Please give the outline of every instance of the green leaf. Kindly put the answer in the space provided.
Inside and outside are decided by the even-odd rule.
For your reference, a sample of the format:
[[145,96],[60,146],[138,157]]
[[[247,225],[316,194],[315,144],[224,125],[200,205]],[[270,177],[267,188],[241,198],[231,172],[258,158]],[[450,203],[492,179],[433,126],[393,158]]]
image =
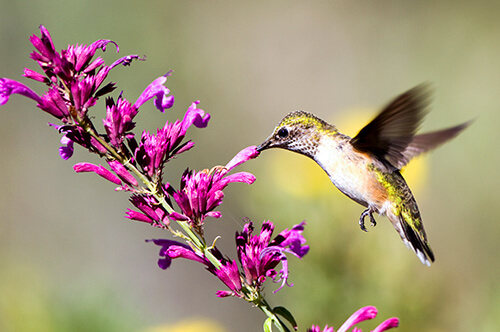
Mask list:
[[272,327],[273,321],[271,317],[270,317],[266,319],[263,326],[264,332],[272,332]]
[[298,327],[296,321],[291,313],[286,308],[281,306],[278,306],[272,309],[274,313],[279,315],[285,319],[291,324],[295,331]]

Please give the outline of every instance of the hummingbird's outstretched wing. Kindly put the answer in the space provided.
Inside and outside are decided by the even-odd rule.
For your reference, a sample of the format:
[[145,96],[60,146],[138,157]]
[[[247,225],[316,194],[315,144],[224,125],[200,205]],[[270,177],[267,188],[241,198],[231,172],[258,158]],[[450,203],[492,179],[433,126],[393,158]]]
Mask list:
[[438,146],[455,137],[462,131],[472,123],[472,120],[465,123],[449,128],[441,130],[414,136],[412,140],[405,150],[402,153],[404,157],[398,161],[398,165],[393,165],[400,169],[404,166],[414,157],[418,155],[426,152],[437,147]]
[[[418,145],[416,142],[414,150],[409,149],[406,156],[405,152],[414,139],[415,134],[425,114],[429,99],[428,89],[426,85],[420,85],[397,97],[391,102],[369,123],[354,137],[349,141],[357,151],[368,153],[374,156],[390,171],[400,169],[399,165],[403,165],[407,163],[411,157],[422,152],[412,154],[411,151],[417,151],[419,146],[423,148],[424,144]],[[418,141],[428,141],[424,139]]]

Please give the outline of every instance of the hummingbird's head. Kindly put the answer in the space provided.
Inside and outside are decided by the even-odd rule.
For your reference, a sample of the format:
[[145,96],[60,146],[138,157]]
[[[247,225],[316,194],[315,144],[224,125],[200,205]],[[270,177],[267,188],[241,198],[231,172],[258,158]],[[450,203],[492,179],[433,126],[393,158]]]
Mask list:
[[262,144],[257,147],[257,151],[260,151],[271,148],[280,148],[300,153],[310,157],[314,157],[322,136],[338,132],[335,127],[309,113],[302,111],[294,111],[285,116],[276,127],[271,135]]

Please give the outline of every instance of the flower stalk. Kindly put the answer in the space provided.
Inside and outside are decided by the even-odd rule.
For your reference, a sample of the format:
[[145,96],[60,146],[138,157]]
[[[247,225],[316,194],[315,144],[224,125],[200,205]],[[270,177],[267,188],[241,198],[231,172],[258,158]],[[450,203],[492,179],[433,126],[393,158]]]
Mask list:
[[[220,253],[214,242],[209,247],[204,236],[204,227],[207,220],[221,218],[221,213],[215,209],[223,202],[225,188],[231,183],[238,182],[252,184],[255,180],[255,175],[245,172],[231,173],[235,168],[259,155],[254,145],[242,150],[224,166],[218,166],[200,171],[186,169],[176,190],[170,183],[163,181],[163,171],[167,163],[194,147],[194,142],[184,140],[189,127],[206,128],[211,116],[198,107],[199,101],[192,102],[181,121],[167,122],[154,133],[143,131],[140,138],[136,138],[133,130],[137,124],[133,121],[142,105],[151,100],[159,111],[163,112],[173,106],[174,98],[164,85],[171,71],[150,83],[133,104],[120,95],[115,101],[112,97],[106,97],[106,118],[102,120],[105,133],[99,133],[88,114],[99,98],[111,93],[115,88],[115,83],[103,84],[110,70],[120,65],[128,66],[134,60],[146,60],[136,55],[130,55],[120,58],[107,67],[101,57],[93,58],[98,50],[105,51],[108,44],[114,44],[119,53],[118,45],[110,40],[99,40],[89,45],[71,45],[59,52],[55,50],[50,34],[44,26],[40,26],[41,37],[34,35],[29,38],[36,50],[30,54],[43,71],[44,75],[30,69],[24,69],[24,76],[47,86],[48,90],[42,97],[22,83],[6,78],[0,78],[0,105],[7,103],[11,95],[18,94],[34,100],[39,108],[59,120],[61,124],[53,125],[63,136],[59,154],[65,160],[71,158],[75,144],[104,158],[111,170],[103,166],[89,163],[79,163],[73,166],[76,173],[93,172],[120,187],[116,189],[130,193],[130,201],[138,211],[130,209],[125,213],[127,218],[169,231],[174,237],[181,238],[183,242],[166,239],[146,240],[161,247],[158,262],[160,268],[167,269],[175,258],[185,258],[201,264],[228,288],[215,293],[219,297],[236,296],[258,307],[267,317],[264,324],[264,332],[272,331],[273,325],[281,332],[289,332],[288,324],[296,331],[298,326],[291,313],[282,306],[272,307],[263,295],[264,282],[269,279],[280,284],[274,293],[286,286],[293,286],[288,281],[289,276],[287,256],[292,255],[301,259],[308,253],[309,248],[303,235],[305,221],[284,230],[272,239],[275,225],[269,221],[264,221],[259,234],[254,234],[253,221],[247,220],[243,229],[235,235],[237,262]],[[360,321],[373,318],[376,313],[375,307],[366,307],[357,311],[338,331],[346,331]],[[398,322],[395,318],[386,321],[374,331],[379,332],[397,326]],[[169,225],[173,220],[178,227],[173,228]],[[319,327],[313,326],[310,331],[319,331]],[[327,325],[324,331],[333,332]]]

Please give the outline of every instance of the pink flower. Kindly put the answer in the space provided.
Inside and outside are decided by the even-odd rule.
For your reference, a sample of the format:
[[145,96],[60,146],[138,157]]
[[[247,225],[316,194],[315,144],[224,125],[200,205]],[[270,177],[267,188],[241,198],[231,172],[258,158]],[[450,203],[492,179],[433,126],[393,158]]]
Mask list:
[[[363,321],[372,319],[376,317],[377,313],[377,309],[372,306],[368,306],[361,308],[354,313],[349,318],[336,332],[347,332],[351,328],[353,328],[352,332],[361,332],[361,329],[354,326]],[[394,317],[383,322],[375,328],[372,332],[381,332],[386,331],[399,325],[399,319]],[[322,332],[319,326],[313,326],[307,332]],[[324,332],[335,332],[332,327],[325,326]]]
[[226,167],[215,167],[210,170],[204,170],[197,172],[188,169],[184,173],[181,180],[180,189],[172,194],[172,196],[181,210],[181,213],[172,213],[169,218],[176,220],[188,221],[190,224],[199,226],[202,225],[206,217],[211,217],[218,218],[222,215],[218,211],[214,211],[222,202],[224,195],[223,190],[229,183],[240,182],[251,184],[255,181],[255,176],[250,173],[242,172],[227,175],[233,168],[258,155],[255,151],[255,147],[250,147],[243,150],[239,153],[228,163]]

